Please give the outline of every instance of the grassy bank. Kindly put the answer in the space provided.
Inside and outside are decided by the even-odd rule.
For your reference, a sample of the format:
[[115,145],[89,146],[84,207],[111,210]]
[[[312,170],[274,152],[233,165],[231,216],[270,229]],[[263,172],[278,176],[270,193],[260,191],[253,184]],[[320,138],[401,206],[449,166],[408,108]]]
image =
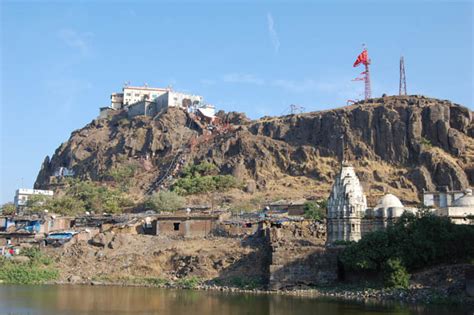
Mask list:
[[174,280],[156,277],[142,277],[136,276],[114,277],[107,276],[102,276],[93,277],[92,282],[98,284],[107,284],[130,285],[176,288],[189,289],[195,289],[207,287],[226,288],[245,290],[264,290],[265,286],[263,280],[257,277],[233,277],[226,279],[220,279],[206,280],[193,276],[181,278]]
[[21,259],[3,258],[5,257],[0,258],[0,283],[19,284],[40,284],[55,280],[59,277],[59,271],[54,266],[52,260],[37,249],[32,248],[30,249],[24,249],[21,254]]

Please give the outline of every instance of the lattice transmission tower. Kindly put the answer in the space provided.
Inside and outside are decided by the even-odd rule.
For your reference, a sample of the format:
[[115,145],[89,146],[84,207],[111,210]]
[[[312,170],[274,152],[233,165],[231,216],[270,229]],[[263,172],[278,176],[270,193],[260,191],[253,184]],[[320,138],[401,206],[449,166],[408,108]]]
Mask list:
[[405,57],[401,56],[400,61],[400,74],[399,91],[399,95],[407,95],[406,81],[405,66],[404,62],[404,58]]
[[363,45],[364,49],[363,50],[358,56],[355,62],[354,61],[353,67],[356,67],[362,64],[366,68],[364,69],[366,70],[361,73],[362,77],[355,78],[353,81],[364,81],[365,85],[365,100],[367,100],[371,98],[371,88],[370,71],[369,66],[371,63],[371,61],[369,57],[367,48]]

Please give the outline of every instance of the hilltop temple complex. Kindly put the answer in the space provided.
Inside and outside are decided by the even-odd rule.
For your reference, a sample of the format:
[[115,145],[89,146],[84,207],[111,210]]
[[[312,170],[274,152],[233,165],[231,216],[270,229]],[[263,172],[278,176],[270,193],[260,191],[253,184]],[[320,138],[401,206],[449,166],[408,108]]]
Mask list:
[[189,112],[196,112],[213,120],[215,114],[215,110],[214,106],[204,103],[203,96],[174,91],[171,87],[165,88],[156,88],[145,85],[140,87],[125,85],[122,90],[122,92],[112,93],[110,97],[111,102],[109,106],[100,108],[99,118],[107,118],[113,113],[120,110],[125,110],[130,118],[142,115],[153,117],[162,111],[170,107],[183,109]]

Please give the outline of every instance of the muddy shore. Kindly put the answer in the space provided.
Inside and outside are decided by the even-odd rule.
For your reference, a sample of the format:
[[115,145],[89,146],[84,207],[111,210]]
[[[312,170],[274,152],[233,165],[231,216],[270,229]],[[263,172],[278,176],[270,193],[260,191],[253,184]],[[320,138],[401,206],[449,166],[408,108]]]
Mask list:
[[294,288],[286,290],[282,290],[272,291],[261,288],[245,289],[228,286],[221,286],[213,284],[201,284],[191,287],[184,286],[180,284],[169,282],[165,284],[156,284],[121,281],[80,281],[76,282],[66,281],[56,281],[48,284],[96,286],[118,286],[149,287],[179,290],[191,290],[216,291],[234,293],[257,294],[264,294],[297,296],[311,298],[326,298],[350,301],[367,302],[397,302],[411,304],[469,305],[474,306],[474,298],[466,296],[463,292],[451,292],[441,289],[417,287],[413,286],[407,289],[383,288],[367,288],[356,286],[338,285],[340,286]]

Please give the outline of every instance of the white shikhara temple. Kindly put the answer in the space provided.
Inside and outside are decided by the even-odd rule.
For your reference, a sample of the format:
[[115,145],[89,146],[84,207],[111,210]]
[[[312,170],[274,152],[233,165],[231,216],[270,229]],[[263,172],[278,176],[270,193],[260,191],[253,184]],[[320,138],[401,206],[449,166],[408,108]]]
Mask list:
[[[396,220],[405,212],[416,213],[419,209],[405,207],[395,195],[391,194],[387,194],[382,197],[374,208],[368,208],[366,197],[364,193],[363,188],[356,174],[353,166],[347,162],[342,162],[340,171],[336,177],[328,200],[327,213],[327,243],[330,244],[339,241],[358,241],[363,235],[372,231],[385,228]],[[473,224],[472,216],[474,216],[474,197],[470,188],[462,192],[456,190],[457,195],[451,199],[453,199],[452,203],[443,204],[429,203],[432,199],[433,192],[424,192],[424,206],[429,208],[432,213],[436,215],[449,217],[451,221],[457,224]]]
[[358,178],[355,173],[354,169],[350,164],[343,162],[340,171],[332,188],[330,196],[328,200],[328,211],[327,215],[328,227],[328,244],[337,240],[352,241],[358,241],[361,237],[361,218],[364,217],[367,207],[366,197]]

